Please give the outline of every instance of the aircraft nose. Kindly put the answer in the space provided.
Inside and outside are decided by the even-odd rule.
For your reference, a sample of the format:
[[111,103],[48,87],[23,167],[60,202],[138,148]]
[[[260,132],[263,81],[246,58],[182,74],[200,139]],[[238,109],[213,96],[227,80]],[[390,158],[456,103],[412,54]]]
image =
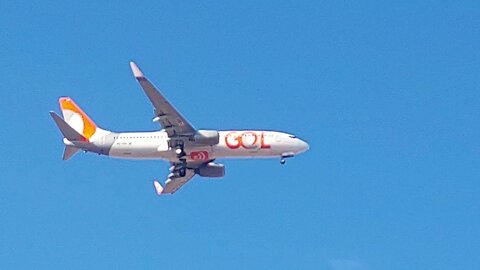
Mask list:
[[302,153],[308,150],[309,148],[309,144],[304,141],[300,139],[299,138],[297,142],[298,148],[298,153]]

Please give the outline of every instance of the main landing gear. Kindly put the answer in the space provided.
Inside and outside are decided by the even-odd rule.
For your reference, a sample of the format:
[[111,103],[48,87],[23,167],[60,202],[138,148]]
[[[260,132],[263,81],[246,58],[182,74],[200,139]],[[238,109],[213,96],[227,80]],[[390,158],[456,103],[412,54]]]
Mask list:
[[174,177],[185,177],[187,168],[187,164],[185,159],[180,159],[180,162],[176,163],[173,163],[171,167],[170,166],[171,175]]
[[177,141],[176,144],[175,148],[175,152],[177,156],[179,159],[185,156],[186,155],[184,151],[184,145],[183,141]]
[[180,140],[177,140],[176,142],[175,149],[175,153],[180,162],[178,165],[178,168],[175,168],[175,169],[180,177],[185,177],[186,173],[187,165],[185,155],[186,157],[186,154],[184,150],[184,142]]
[[183,168],[180,168],[178,172],[180,177],[185,177],[186,173],[186,167],[181,167]]

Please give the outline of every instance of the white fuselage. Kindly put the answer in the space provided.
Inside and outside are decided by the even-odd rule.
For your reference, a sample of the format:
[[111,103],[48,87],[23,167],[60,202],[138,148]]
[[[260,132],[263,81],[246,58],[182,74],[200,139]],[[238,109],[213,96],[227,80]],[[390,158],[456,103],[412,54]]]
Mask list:
[[[219,131],[219,143],[211,146],[198,145],[193,142],[185,144],[186,161],[203,162],[214,159],[221,158],[243,158],[292,156],[305,151],[308,149],[308,144],[292,135],[286,133],[271,131],[263,131],[238,130],[234,131]],[[114,138],[114,142],[108,153],[109,156],[118,158],[139,159],[162,159],[172,161],[179,161],[174,150],[169,145],[169,138],[166,132],[162,131],[154,132],[138,132],[118,133]]]
[[196,175],[203,177],[223,177],[225,173],[225,166],[212,161],[223,158],[257,158],[280,157],[280,163],[284,164],[286,158],[291,157],[308,150],[309,146],[306,142],[290,134],[274,131],[236,130],[225,131],[209,130],[198,130],[184,117],[177,110],[144,75],[134,62],[130,62],[132,72],[154,108],[154,116],[153,121],[158,123],[162,130],[151,132],[114,132],[100,128],[92,120],[70,97],[60,97],[59,102],[63,117],[50,110],[50,115],[62,134],[65,146],[62,159],[66,161],[81,150],[117,158],[132,159],[162,159],[171,163],[164,187],[157,180],[154,184],[157,194],[172,194]]

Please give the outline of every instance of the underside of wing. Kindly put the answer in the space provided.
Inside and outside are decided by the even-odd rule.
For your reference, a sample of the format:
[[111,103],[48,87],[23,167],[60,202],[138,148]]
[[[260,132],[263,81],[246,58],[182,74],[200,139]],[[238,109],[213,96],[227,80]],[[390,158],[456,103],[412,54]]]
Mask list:
[[224,169],[224,165],[220,164],[213,163],[213,160],[208,160],[210,161],[197,163],[197,162],[171,162],[170,172],[164,185],[162,186],[158,181],[154,181],[154,186],[158,195],[167,194],[173,194],[197,174],[202,177],[223,177],[225,173]]
[[196,131],[193,127],[169,102],[158,90],[144,75],[138,67],[134,62],[130,62],[131,69],[135,77],[151,102],[155,110],[155,116],[154,121],[158,121],[162,127],[167,132],[170,137],[186,135],[191,135]]
[[172,194],[174,193],[190,180],[195,174],[194,170],[190,169],[186,169],[185,174],[184,176],[180,176],[173,173],[170,173],[165,183],[164,187],[162,187],[160,183],[158,181],[154,181],[154,186],[158,195],[167,194]]

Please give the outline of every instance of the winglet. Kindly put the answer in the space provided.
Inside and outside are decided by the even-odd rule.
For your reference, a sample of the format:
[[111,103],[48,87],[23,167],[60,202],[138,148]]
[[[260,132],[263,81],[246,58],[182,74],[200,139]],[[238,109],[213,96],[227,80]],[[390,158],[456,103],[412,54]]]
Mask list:
[[153,184],[155,188],[157,195],[161,195],[163,194],[163,190],[164,190],[160,183],[158,181],[154,181]]
[[131,69],[133,73],[136,78],[143,78],[144,76],[140,69],[138,67],[135,62],[131,61],[130,64]]

